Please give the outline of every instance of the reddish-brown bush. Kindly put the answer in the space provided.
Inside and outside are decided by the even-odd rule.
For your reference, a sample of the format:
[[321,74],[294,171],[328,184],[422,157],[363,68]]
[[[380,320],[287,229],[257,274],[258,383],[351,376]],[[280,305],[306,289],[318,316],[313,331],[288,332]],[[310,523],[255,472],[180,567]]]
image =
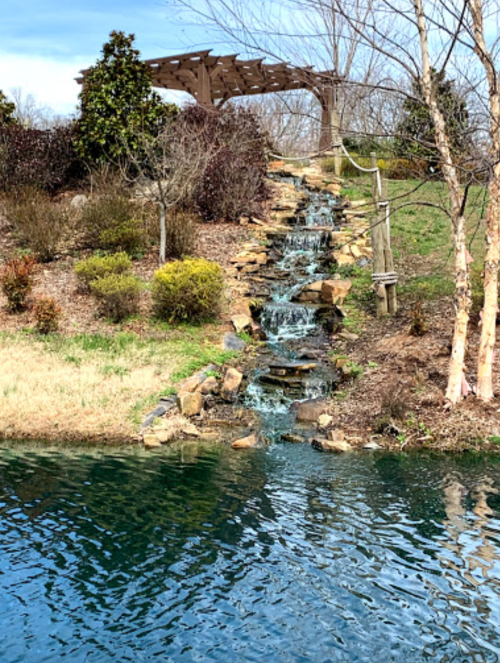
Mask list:
[[35,129],[30,129],[17,125],[0,127],[0,189],[7,191],[21,183],[25,186],[33,186],[44,190],[53,193],[63,188],[76,185],[87,173],[82,163],[77,156],[74,146],[74,129],[73,125],[66,126],[44,131]]
[[36,328],[39,333],[45,335],[58,330],[61,313],[61,309],[53,298],[44,296],[36,300],[34,307],[34,312],[36,323]]
[[8,307],[11,312],[20,312],[26,309],[27,303],[27,298],[32,289],[34,280],[34,272],[36,265],[36,261],[31,256],[24,256],[21,258],[15,258],[6,263],[0,271],[0,282],[3,292],[7,298],[7,303]]
[[226,106],[222,109],[208,109],[198,104],[187,107],[181,114],[181,118],[193,126],[199,127],[210,150],[214,155],[210,161],[200,182],[194,201],[204,221],[222,220],[235,221],[243,214],[255,213],[260,203],[267,198],[268,192],[265,180],[266,174],[265,140],[256,117],[251,111],[240,107]]

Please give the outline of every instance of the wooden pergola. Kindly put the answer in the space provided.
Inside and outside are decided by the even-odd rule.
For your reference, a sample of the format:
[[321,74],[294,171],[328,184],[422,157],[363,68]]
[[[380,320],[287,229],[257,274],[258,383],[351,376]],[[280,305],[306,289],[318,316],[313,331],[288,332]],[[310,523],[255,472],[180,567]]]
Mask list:
[[[308,90],[316,96],[322,108],[322,119],[320,139],[320,150],[327,150],[333,142],[337,142],[338,128],[336,118],[336,90],[341,78],[333,71],[316,72],[312,67],[296,67],[287,63],[267,64],[262,59],[240,60],[237,55],[213,56],[211,49],[174,56],[146,60],[152,71],[153,86],[190,93],[201,105],[220,105],[233,98],[244,96],[303,89]],[[77,80],[80,84],[85,84],[85,78],[89,70],[80,71],[81,75]]]

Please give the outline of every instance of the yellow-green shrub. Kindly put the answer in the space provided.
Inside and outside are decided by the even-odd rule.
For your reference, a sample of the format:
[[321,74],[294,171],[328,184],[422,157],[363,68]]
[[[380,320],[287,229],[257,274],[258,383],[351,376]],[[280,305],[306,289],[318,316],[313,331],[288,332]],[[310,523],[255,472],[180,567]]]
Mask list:
[[155,311],[158,317],[171,321],[201,320],[213,317],[218,313],[224,286],[223,272],[220,266],[215,262],[193,258],[168,263],[155,272],[153,283],[153,297],[155,305]]
[[142,287],[141,283],[138,278],[130,274],[115,274],[106,275],[91,282],[90,287],[92,295],[98,300],[100,314],[117,322],[138,312],[139,297]]
[[91,282],[111,274],[123,274],[129,272],[132,266],[132,261],[125,252],[120,252],[112,255],[102,256],[93,255],[86,259],[80,261],[76,264],[74,269],[75,273],[78,278],[83,289],[89,291]]

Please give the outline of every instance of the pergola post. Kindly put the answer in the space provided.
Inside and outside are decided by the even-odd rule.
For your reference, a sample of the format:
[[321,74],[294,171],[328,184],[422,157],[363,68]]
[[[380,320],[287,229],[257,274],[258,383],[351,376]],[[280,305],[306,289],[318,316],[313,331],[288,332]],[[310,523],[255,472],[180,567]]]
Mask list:
[[[342,165],[342,152],[339,146],[341,142],[340,129],[340,120],[336,104],[336,89],[333,85],[332,87],[324,88],[317,95],[322,108],[321,125],[319,148],[320,151],[327,151],[330,147],[334,154],[334,174],[340,177]],[[331,148],[333,144],[336,147]]]
[[213,104],[211,80],[210,72],[205,64],[202,61],[198,66],[198,74],[197,79],[198,87],[197,102],[206,106]]

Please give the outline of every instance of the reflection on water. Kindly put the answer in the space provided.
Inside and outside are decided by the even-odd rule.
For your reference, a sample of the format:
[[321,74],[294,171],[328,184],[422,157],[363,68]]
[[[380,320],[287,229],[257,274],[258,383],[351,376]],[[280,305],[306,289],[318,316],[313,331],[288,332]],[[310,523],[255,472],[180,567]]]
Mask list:
[[500,661],[500,466],[496,457],[391,455],[387,454],[333,456],[316,454],[306,445],[277,445],[268,449],[239,454],[226,449],[201,450],[195,447],[150,454],[141,451],[97,452],[51,452],[15,447],[0,449],[0,663],[93,663],[153,661],[249,661],[284,662]]

